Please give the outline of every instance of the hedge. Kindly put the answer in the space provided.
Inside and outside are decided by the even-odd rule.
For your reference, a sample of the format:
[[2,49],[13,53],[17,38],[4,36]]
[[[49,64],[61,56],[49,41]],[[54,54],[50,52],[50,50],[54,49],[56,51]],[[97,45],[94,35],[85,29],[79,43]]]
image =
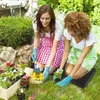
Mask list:
[[16,48],[26,44],[30,44],[32,42],[33,38],[33,31],[32,24],[32,20],[27,18],[26,20],[24,17],[14,17],[16,18],[12,17],[1,17],[0,20],[0,45],[3,46],[10,46],[14,48]]

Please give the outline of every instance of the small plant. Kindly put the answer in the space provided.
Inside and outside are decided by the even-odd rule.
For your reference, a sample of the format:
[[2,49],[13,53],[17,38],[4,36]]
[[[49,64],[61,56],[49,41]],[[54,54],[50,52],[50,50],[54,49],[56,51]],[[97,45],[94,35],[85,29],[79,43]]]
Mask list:
[[9,61],[5,63],[0,66],[0,86],[4,88],[8,88],[21,78],[23,77],[24,74],[25,76],[24,69],[21,68],[21,65],[13,63],[14,62],[9,62]]
[[25,89],[22,88],[18,89],[17,94],[17,96],[18,100],[25,100],[25,95],[24,90]]
[[23,76],[20,82],[21,87],[24,88],[28,89],[29,87],[29,79],[30,77],[26,75],[24,76]]

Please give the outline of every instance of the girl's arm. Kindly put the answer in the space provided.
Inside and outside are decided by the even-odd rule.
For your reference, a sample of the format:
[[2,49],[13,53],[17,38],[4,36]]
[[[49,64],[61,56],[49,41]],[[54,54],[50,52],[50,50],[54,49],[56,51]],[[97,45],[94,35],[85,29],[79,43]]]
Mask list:
[[60,40],[60,38],[62,35],[62,27],[61,23],[57,20],[56,21],[55,27],[56,31],[55,29],[55,35],[52,48],[51,50],[51,54],[50,54],[47,64],[47,66],[50,66],[52,63],[57,51],[57,47]]
[[34,42],[33,48],[38,48],[39,42],[40,42],[40,38],[37,33],[35,33]]
[[85,47],[82,53],[78,59],[78,60],[75,66],[70,75],[70,76],[74,77],[73,76],[77,71],[82,64],[83,61],[86,56],[89,52],[93,46],[92,44],[91,46]]
[[56,54],[57,48],[59,41],[55,40],[54,39],[53,44],[49,58],[46,66],[51,66],[51,65]]
[[65,38],[64,45],[64,50],[61,63],[60,65],[60,69],[64,69],[63,68],[68,58],[70,47],[70,41],[66,39]]

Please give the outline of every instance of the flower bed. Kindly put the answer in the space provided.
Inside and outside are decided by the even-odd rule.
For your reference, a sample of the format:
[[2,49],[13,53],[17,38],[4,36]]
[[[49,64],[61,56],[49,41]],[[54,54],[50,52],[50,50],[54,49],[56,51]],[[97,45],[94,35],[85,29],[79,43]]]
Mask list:
[[20,79],[25,75],[24,70],[23,64],[22,63],[20,64],[16,64],[12,62],[7,62],[3,64],[0,66],[0,98],[2,98],[6,100],[8,100],[8,98],[12,96],[17,90],[20,86]]

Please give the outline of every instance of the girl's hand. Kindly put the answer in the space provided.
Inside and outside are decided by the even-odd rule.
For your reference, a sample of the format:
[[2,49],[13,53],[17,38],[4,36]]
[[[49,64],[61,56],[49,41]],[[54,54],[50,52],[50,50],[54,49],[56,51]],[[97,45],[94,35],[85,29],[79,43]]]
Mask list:
[[50,66],[46,66],[43,73],[44,79],[44,81],[46,81],[49,75]]
[[71,82],[72,78],[73,77],[69,75],[61,81],[56,83],[57,85],[63,87],[67,85]]
[[36,73],[40,73],[40,71],[41,73],[40,68],[34,68],[34,70]]
[[60,79],[61,79],[61,76],[63,72],[63,69],[56,69],[58,70],[54,73],[53,80],[54,82],[57,78]]

